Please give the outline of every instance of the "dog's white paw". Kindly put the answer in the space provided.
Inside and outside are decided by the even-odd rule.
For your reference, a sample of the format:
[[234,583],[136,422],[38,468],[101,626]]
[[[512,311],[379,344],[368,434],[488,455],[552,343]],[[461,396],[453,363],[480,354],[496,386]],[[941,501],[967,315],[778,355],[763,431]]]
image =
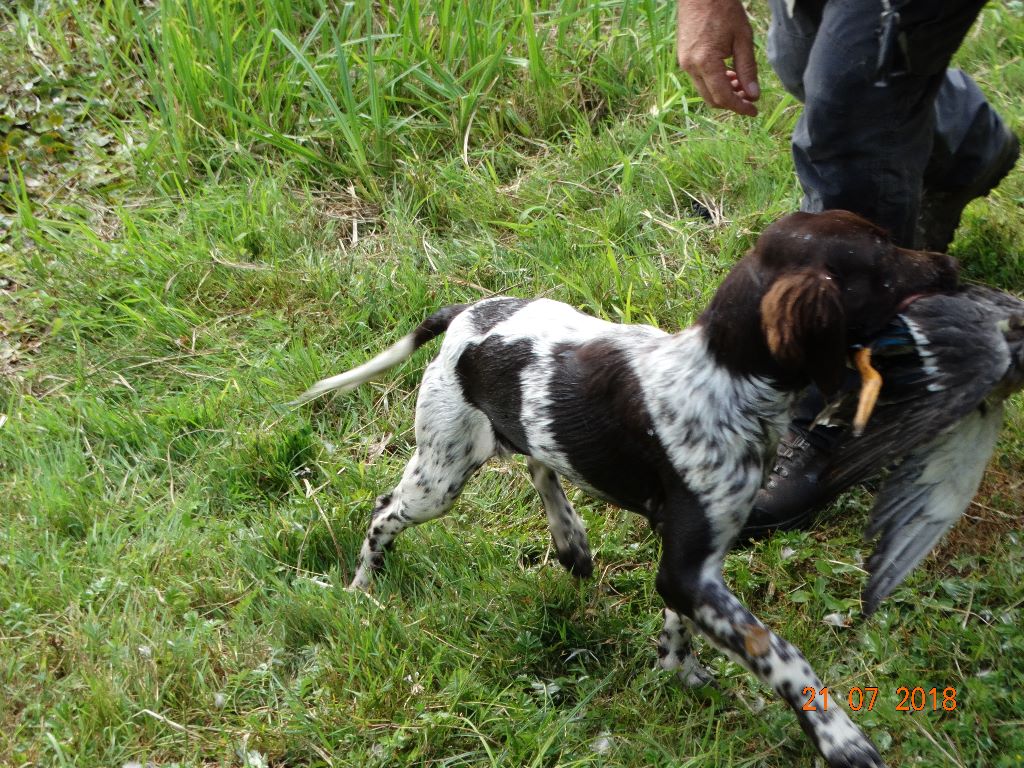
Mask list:
[[346,589],[346,591],[368,593],[371,580],[369,570],[360,565],[352,581]]
[[692,688],[702,687],[714,683],[714,677],[712,673],[697,660],[695,656],[691,653],[684,658],[677,672],[677,676],[684,686]]

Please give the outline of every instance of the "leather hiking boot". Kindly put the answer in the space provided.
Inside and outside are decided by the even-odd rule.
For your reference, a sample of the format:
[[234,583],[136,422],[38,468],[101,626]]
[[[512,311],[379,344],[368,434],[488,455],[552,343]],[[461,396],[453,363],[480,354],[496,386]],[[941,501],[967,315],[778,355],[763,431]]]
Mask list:
[[758,492],[753,509],[736,542],[762,538],[778,530],[790,530],[808,527],[813,521],[818,511],[829,503],[836,494],[820,487],[819,478],[829,463],[831,449],[843,430],[836,428],[817,427],[810,434],[794,423],[778,445],[775,463],[763,488]]
[[1008,174],[1015,164],[1020,154],[1019,138],[1008,130],[1006,138],[1000,151],[986,169],[966,186],[958,190],[926,193],[922,199],[917,225],[917,237],[922,249],[944,253],[952,241],[963,211],[970,201],[987,195]]

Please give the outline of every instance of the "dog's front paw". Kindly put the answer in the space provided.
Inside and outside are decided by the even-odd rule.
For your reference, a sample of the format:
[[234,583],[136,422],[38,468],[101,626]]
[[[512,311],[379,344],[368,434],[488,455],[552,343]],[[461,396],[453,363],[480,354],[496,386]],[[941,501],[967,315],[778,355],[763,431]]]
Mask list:
[[684,657],[680,666],[677,672],[677,676],[684,686],[691,688],[697,688],[709,685],[714,683],[715,679],[712,673],[698,661],[695,655],[691,653]]
[[702,665],[692,651],[684,652],[674,649],[669,641],[669,637],[663,632],[659,639],[658,649],[660,666],[666,671],[674,671],[682,684],[689,688],[698,688],[715,683],[714,675]]
[[886,768],[886,764],[875,747],[863,732],[840,710],[831,710],[820,714],[831,716],[816,727],[813,737],[827,763],[830,768]]
[[826,759],[830,768],[887,768],[879,753],[869,744],[862,746],[840,755],[835,755]]

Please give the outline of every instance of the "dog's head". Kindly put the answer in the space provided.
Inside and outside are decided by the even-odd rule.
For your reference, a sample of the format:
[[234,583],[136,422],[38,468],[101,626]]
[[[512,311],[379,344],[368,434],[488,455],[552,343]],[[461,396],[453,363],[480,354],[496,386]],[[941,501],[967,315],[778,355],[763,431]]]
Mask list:
[[[769,359],[758,361],[756,352],[750,362],[767,364],[782,381],[799,387],[811,379],[827,394],[838,386],[850,346],[863,342],[882,329],[906,300],[915,294],[955,289],[957,282],[957,263],[946,255],[896,247],[881,228],[848,211],[828,211],[816,214],[796,212],[772,224],[726,279],[705,315],[720,329],[728,324],[730,313],[745,332],[758,334]],[[729,332],[732,344],[744,343]]]

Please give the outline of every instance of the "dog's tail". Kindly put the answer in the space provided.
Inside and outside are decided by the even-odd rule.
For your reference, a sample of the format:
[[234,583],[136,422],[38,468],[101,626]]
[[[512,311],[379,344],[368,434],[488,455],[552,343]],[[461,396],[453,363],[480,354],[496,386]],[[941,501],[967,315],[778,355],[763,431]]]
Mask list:
[[413,353],[425,344],[445,332],[454,318],[467,308],[468,304],[455,304],[438,310],[426,318],[417,328],[380,354],[359,366],[343,373],[319,381],[288,404],[292,406],[304,404],[330,391],[349,391],[372,379],[411,357]]

